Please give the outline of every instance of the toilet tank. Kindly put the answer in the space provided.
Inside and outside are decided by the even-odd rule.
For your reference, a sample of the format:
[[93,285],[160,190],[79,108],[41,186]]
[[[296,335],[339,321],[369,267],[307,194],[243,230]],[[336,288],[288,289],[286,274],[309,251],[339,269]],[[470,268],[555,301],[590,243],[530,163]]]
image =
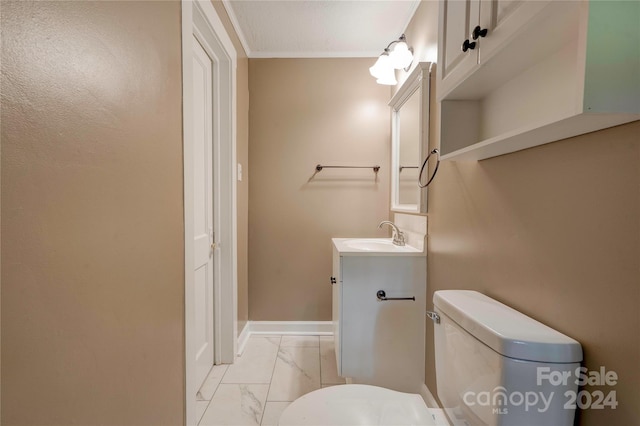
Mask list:
[[435,291],[433,300],[440,322],[434,324],[437,395],[453,425],[573,425],[575,410],[565,407],[572,392],[578,392],[577,380],[583,350],[577,341],[495,300],[475,291],[457,290]]

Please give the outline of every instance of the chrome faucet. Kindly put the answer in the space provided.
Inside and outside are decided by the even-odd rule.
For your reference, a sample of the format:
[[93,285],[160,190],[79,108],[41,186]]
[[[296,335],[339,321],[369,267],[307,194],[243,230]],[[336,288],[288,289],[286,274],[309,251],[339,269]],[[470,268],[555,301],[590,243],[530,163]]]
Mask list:
[[403,246],[405,245],[405,236],[403,232],[398,229],[398,228],[393,222],[389,221],[383,221],[379,224],[378,228],[380,228],[385,224],[386,224],[392,227],[392,241],[394,245]]

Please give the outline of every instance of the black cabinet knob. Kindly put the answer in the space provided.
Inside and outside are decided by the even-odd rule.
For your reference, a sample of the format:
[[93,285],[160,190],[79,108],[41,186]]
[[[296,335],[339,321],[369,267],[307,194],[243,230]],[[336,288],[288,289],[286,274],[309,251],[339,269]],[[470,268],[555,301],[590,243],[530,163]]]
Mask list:
[[487,35],[488,29],[483,29],[479,26],[476,26],[473,31],[472,34],[473,41],[474,40],[476,40],[481,37],[485,37]]
[[462,51],[464,52],[468,52],[466,51],[471,50],[475,49],[476,45],[476,42],[470,42],[468,39],[464,41],[462,45]]

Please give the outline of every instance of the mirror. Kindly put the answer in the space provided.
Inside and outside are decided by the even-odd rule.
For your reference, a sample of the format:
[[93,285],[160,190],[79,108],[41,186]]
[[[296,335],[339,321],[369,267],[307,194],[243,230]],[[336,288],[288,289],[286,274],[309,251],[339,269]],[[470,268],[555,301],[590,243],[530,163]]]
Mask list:
[[[429,116],[429,98],[430,92],[429,81],[431,62],[420,62],[405,81],[389,103],[392,109],[392,169],[391,210],[402,212],[427,213],[427,188],[419,188],[418,179],[422,163],[428,152]],[[429,175],[425,169],[423,179]]]

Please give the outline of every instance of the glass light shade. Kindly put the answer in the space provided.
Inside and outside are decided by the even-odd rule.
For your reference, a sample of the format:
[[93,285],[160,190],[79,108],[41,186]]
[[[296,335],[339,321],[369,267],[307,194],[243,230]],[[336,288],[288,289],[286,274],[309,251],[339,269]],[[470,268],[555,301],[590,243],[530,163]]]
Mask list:
[[392,67],[391,61],[389,57],[386,53],[379,56],[376,62],[373,66],[369,68],[370,74],[377,79],[384,75],[387,69]]
[[396,85],[397,81],[395,77],[395,71],[393,67],[390,63],[389,63],[387,67],[383,69],[383,73],[381,75],[377,76],[377,80],[375,81],[379,84],[386,85]]
[[391,53],[390,53],[389,57],[394,68],[397,69],[403,69],[409,66],[413,59],[413,55],[405,42],[398,42]]

